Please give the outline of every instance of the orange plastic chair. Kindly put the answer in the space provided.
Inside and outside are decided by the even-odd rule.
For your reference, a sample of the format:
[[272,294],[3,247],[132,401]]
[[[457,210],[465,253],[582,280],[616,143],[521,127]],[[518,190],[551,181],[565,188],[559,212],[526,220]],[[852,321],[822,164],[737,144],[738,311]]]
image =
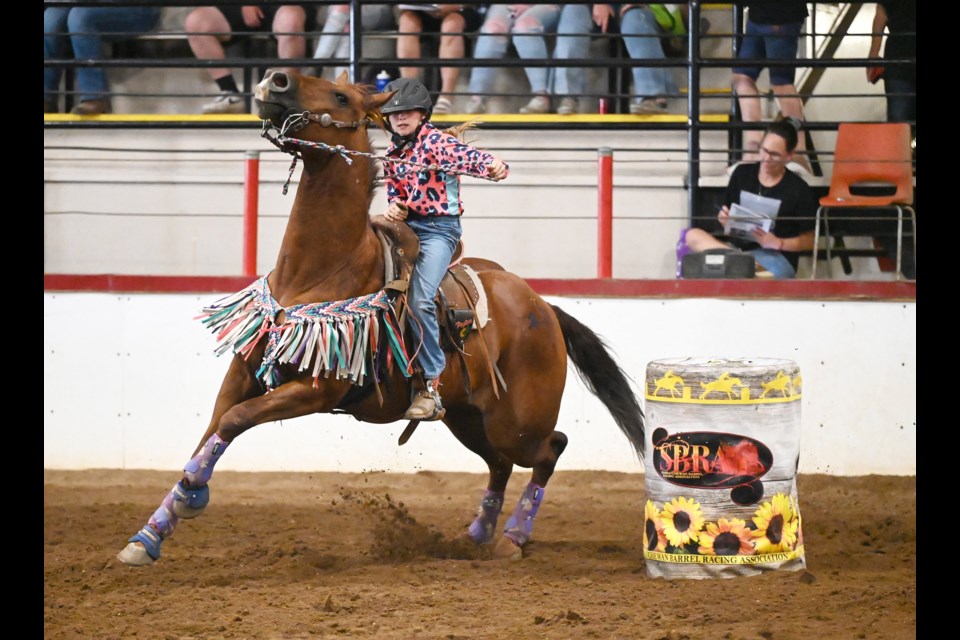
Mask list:
[[[828,276],[833,277],[831,264],[834,253],[846,252],[852,256],[863,257],[854,249],[839,249],[831,243],[830,216],[835,213],[834,220],[857,220],[857,213],[876,213],[885,209],[895,210],[897,215],[896,275],[902,278],[903,230],[904,213],[909,213],[912,226],[914,269],[916,265],[916,215],[913,207],[914,195],[910,123],[841,123],[838,129],[831,180],[828,194],[820,199],[816,217],[811,279],[816,277],[817,263],[816,257],[820,256],[821,222],[823,225]],[[872,195],[882,191],[883,195]]]

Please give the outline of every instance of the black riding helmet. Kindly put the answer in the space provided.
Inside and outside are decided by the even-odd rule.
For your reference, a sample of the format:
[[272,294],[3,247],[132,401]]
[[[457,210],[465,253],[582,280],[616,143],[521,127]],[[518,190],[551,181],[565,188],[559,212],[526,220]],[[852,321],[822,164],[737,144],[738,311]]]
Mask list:
[[[427,119],[431,118],[433,105],[429,92],[424,84],[418,80],[406,78],[398,78],[385,85],[384,93],[396,91],[395,95],[380,110],[383,115],[414,109],[424,110]],[[392,133],[388,119],[386,125]]]

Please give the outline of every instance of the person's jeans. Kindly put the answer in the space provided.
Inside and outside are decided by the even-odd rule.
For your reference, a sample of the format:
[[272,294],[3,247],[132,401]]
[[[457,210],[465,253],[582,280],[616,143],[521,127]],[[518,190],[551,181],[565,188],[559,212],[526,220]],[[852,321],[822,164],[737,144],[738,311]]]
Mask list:
[[[68,42],[72,45],[73,57],[77,60],[95,60],[103,58],[103,33],[115,33],[136,34],[150,31],[156,26],[162,11],[161,7],[125,7],[121,8],[79,7],[52,7],[44,9],[44,59],[63,59],[69,56]],[[107,97],[108,85],[106,72],[103,67],[79,67],[75,70],[77,102]],[[56,101],[63,68],[44,66],[44,101]]]
[[884,79],[884,89],[886,94],[887,108],[887,121],[916,123],[916,84],[908,80],[896,79]]
[[[590,35],[594,27],[591,9],[591,5],[565,4],[562,9],[559,20],[554,58],[558,61],[572,59],[585,59],[589,57]],[[584,93],[586,88],[586,70],[582,67],[563,67],[555,69],[554,94],[562,96],[578,96]]]
[[796,277],[796,272],[793,266],[781,252],[774,250],[760,248],[744,252],[753,256],[756,262],[762,266],[777,279],[791,279]]
[[[555,31],[559,19],[560,11],[558,5],[535,5],[518,16],[513,13],[510,5],[494,4],[489,7],[474,49],[474,61],[485,59],[500,59],[505,56],[511,33],[514,46],[519,56],[525,59],[546,59],[548,55],[543,33]],[[491,92],[497,68],[477,66],[472,69],[468,90],[474,95],[482,95]],[[548,88],[549,69],[545,67],[529,67],[525,70],[532,92],[546,92]]]
[[436,317],[436,305],[434,300],[462,233],[460,216],[409,216],[406,222],[418,236],[420,243],[420,252],[416,261],[408,293],[409,312],[413,316],[412,329],[416,342],[410,349],[411,353],[420,348],[418,358],[426,380],[437,379],[445,368],[445,358],[440,343],[439,328]]
[[[659,32],[656,20],[651,10],[645,6],[630,8],[622,17],[620,30],[630,57],[634,59],[666,59],[659,37],[640,37],[644,36],[658,36]],[[645,67],[641,65],[633,67],[632,72],[634,85],[633,94],[642,98],[654,98],[675,93],[669,69],[665,67]]]
[[[799,40],[803,27],[803,22],[790,23],[781,25],[771,25],[757,24],[747,19],[745,31],[738,53],[738,59],[755,61],[774,60],[795,60],[799,49]],[[781,86],[794,84],[795,76],[795,66],[776,66],[768,67],[771,86]],[[732,67],[732,73],[745,75],[756,81],[762,70],[762,65]]]

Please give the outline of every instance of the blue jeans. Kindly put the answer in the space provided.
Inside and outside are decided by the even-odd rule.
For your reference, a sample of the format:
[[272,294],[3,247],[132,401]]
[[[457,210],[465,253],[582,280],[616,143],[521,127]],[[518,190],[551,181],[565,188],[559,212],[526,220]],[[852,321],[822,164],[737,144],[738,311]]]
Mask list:
[[417,343],[410,348],[411,352],[420,349],[418,359],[427,380],[437,379],[445,368],[445,357],[440,344],[439,328],[436,317],[436,305],[434,300],[462,233],[460,216],[409,216],[406,223],[418,236],[420,243],[420,252],[416,261],[408,293],[409,311],[413,318],[412,330]]
[[796,271],[792,265],[781,252],[774,250],[760,248],[744,252],[753,256],[756,261],[768,271],[777,279],[791,279],[796,277]]
[[[494,4],[489,7],[474,49],[474,60],[503,58],[507,52],[510,34],[518,55],[525,59],[545,59],[549,56],[543,33],[555,31],[560,15],[559,5],[535,5],[518,15],[514,14],[510,5]],[[469,85],[470,94],[481,95],[491,92],[497,68],[476,66],[472,70]],[[530,91],[535,93],[548,91],[549,70],[545,67],[529,67],[525,69],[530,86]]]
[[[119,33],[136,34],[148,32],[155,28],[162,11],[161,7],[74,7],[53,7],[44,9],[44,60],[68,58],[70,51],[68,44],[72,45],[72,57],[78,60],[96,60],[104,58],[102,33]],[[107,97],[108,89],[106,70],[102,67],[80,67],[75,68],[77,100],[84,101]],[[44,101],[56,102],[63,68],[53,67],[44,67]]]
[[885,78],[884,83],[887,105],[887,121],[916,123],[916,83],[906,80]]
[[[745,60],[760,61],[772,59],[783,60],[796,59],[799,46],[799,39],[803,26],[803,22],[780,25],[770,25],[756,24],[748,20],[738,55],[738,59]],[[776,86],[781,86],[795,84],[795,66],[771,66],[769,68],[770,84]],[[756,81],[762,69],[760,65],[755,66],[733,67],[732,73],[745,75]]]
[[[621,18],[621,31],[627,51],[632,59],[665,59],[660,37],[645,37],[661,35],[656,20],[651,10],[645,6],[630,8]],[[669,70],[665,67],[654,67],[634,66],[632,70],[634,84],[632,93],[641,98],[654,98],[676,93]]]

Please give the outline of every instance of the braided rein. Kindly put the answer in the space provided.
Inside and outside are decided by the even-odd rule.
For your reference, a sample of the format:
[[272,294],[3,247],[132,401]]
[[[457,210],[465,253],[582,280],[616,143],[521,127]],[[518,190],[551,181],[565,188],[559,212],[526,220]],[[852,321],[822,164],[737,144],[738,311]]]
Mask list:
[[[311,122],[325,126],[349,127],[358,128],[371,122],[370,120],[346,122],[336,121],[327,113],[320,116],[305,111],[287,117],[281,128],[277,129],[269,120],[263,120],[261,136],[283,151],[293,156],[288,175],[282,190],[283,195],[287,194],[289,185],[298,159],[303,157],[299,153],[284,146],[290,144],[325,151],[339,155],[349,165],[353,164],[352,156],[361,157],[408,166],[418,170],[443,172],[450,175],[461,175],[495,182],[493,178],[457,168],[463,164],[450,164],[428,165],[363,151],[348,149],[342,145],[329,145],[323,142],[313,142],[287,136],[286,132],[291,130],[298,131]],[[273,128],[278,130],[277,136],[271,135]]]

